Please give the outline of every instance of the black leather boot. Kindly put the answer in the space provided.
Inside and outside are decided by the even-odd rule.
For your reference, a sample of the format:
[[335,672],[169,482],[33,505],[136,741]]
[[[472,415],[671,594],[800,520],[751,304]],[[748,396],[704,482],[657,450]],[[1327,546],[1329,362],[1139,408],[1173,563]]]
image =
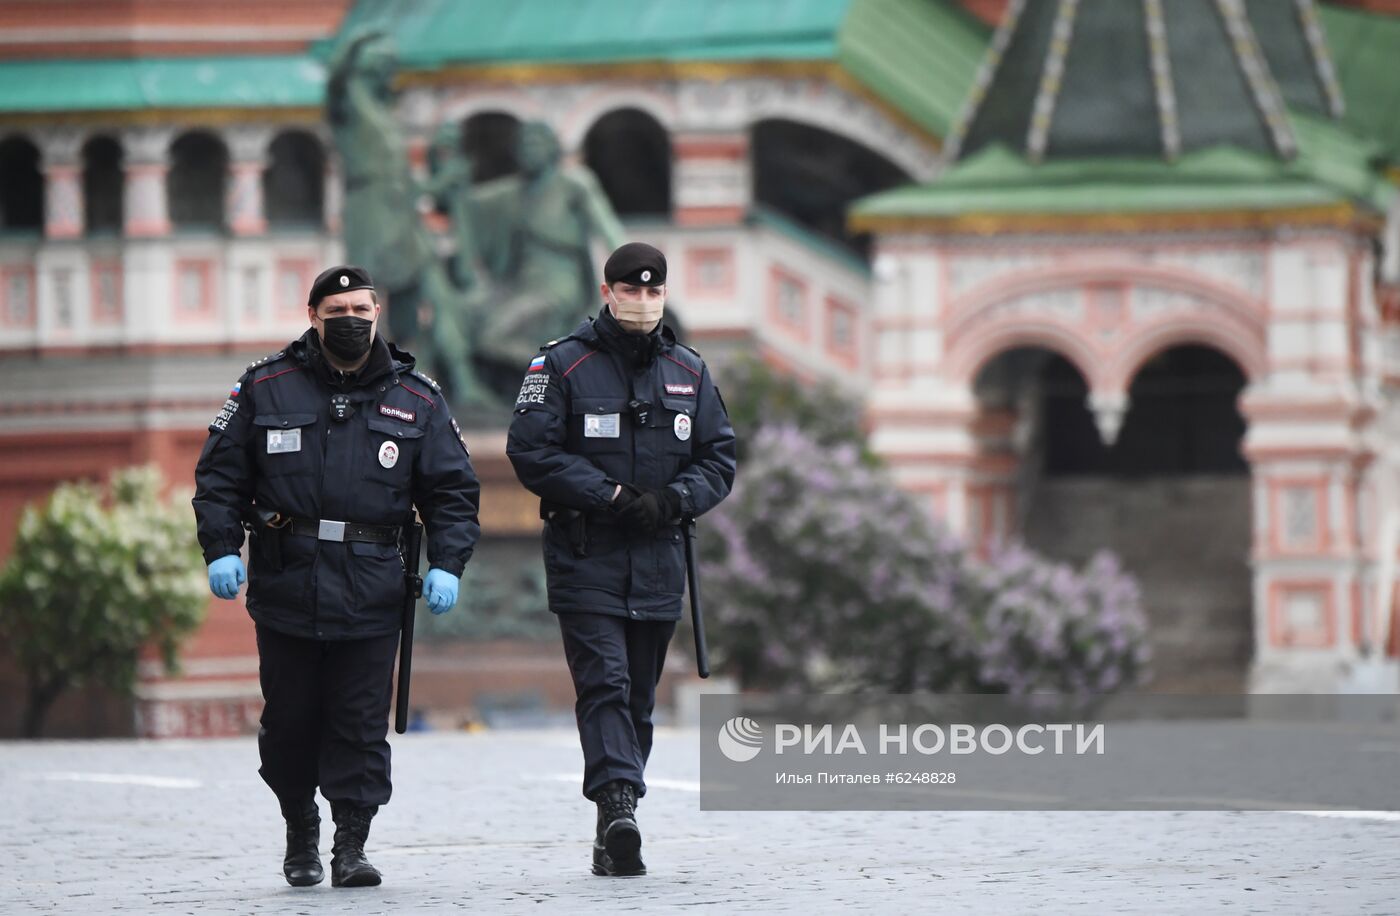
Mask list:
[[299,887],[319,884],[325,878],[318,850],[320,821],[318,807],[313,797],[294,801],[278,800],[286,823],[286,851],[284,859],[284,876],[290,885]]
[[593,854],[593,874],[618,877],[645,875],[647,871],[640,854],[641,834],[635,819],[636,791],[632,784],[623,780],[616,780],[604,785],[595,799],[599,811]]
[[371,821],[377,810],[377,806],[360,807],[341,802],[332,802],[332,812],[336,827],[333,844],[331,866],[333,887],[353,887],[376,886],[381,883],[382,875],[365,859],[364,846],[368,837]]

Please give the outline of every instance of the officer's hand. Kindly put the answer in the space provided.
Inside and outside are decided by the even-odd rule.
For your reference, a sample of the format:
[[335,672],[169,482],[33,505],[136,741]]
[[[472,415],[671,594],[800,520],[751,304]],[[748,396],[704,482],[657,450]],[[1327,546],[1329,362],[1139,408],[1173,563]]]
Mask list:
[[457,600],[460,581],[458,577],[442,569],[431,568],[425,577],[423,594],[432,613],[438,615],[448,612],[454,607]]
[[627,518],[632,506],[636,503],[642,492],[629,484],[619,484],[619,489],[609,506],[610,511],[623,518]]
[[630,504],[622,516],[634,527],[653,534],[678,519],[680,512],[680,495],[670,488],[647,491]]
[[209,586],[212,593],[217,597],[230,600],[236,597],[239,587],[247,581],[245,566],[238,555],[229,555],[211,562],[208,567]]

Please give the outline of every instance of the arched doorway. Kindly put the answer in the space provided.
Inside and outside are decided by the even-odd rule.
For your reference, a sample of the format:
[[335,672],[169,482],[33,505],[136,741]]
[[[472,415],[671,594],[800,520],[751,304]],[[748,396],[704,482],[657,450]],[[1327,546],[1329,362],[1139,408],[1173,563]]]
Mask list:
[[869,257],[870,241],[868,234],[852,235],[846,230],[846,208],[860,197],[910,182],[910,176],[879,153],[852,140],[817,127],[785,120],[764,120],[753,125],[751,142],[755,202],[790,218],[811,231],[845,246],[865,259]]
[[639,109],[619,109],[605,114],[594,123],[584,138],[583,149],[586,164],[597,176],[601,185],[619,216],[666,216],[671,210],[671,144],[667,132],[655,118]]
[[1102,471],[1107,453],[1087,405],[1088,385],[1078,368],[1067,358],[1047,348],[1027,346],[1004,350],[983,364],[972,385],[979,411],[973,430],[979,442],[976,478],[970,491],[968,535],[977,543],[1027,532],[1028,517],[1046,475]]
[[1129,407],[1115,441],[1103,444],[1084,402],[1088,391],[1051,366],[1043,377],[1053,380],[1041,396],[1043,459],[1037,471],[1022,469],[1017,497],[1025,542],[1048,556],[1079,564],[1103,547],[1113,550],[1140,582],[1150,622],[1155,690],[1227,692],[1243,691],[1253,648],[1251,549],[1251,491],[1248,465],[1240,451],[1246,424],[1236,405],[1247,378],[1231,358],[1208,346],[1180,345],[1157,353],[1139,368],[1129,388]]

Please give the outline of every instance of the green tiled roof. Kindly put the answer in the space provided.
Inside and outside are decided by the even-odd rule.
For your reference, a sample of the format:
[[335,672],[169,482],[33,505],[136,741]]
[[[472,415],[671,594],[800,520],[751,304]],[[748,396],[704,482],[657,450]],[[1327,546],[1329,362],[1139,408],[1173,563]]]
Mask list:
[[162,58],[108,60],[74,59],[0,62],[0,114],[87,111],[109,111],[151,108],[285,107],[320,106],[324,92],[325,73],[321,63],[302,55],[281,56]]
[[630,63],[813,61],[834,63],[923,128],[940,137],[948,131],[967,92],[986,41],[986,29],[951,0],[518,0],[488,3],[457,0],[360,0],[342,23],[341,35],[381,22],[394,34],[403,69],[418,72],[463,65],[518,64],[580,65]]
[[590,63],[651,59],[726,59],[764,57],[787,58],[831,55],[835,48],[835,32],[851,0],[700,2],[665,0],[519,0],[515,2],[463,2],[459,0],[360,0],[342,23],[342,36],[366,24],[389,23],[397,41],[403,66],[414,70],[453,64],[519,61]]
[[929,0],[908,3],[903,0],[855,0],[840,30],[837,61],[860,82],[904,111],[941,138],[947,135],[969,90],[988,39],[985,29],[959,11]]
[[1357,132],[1380,141],[1392,158],[1400,158],[1400,64],[1400,17],[1371,14],[1324,5],[1321,9],[1321,18],[1345,100],[1344,121]]
[[1057,160],[1036,164],[1000,145],[987,148],[959,163],[932,184],[899,188],[863,199],[851,211],[854,218],[948,218],[976,214],[1042,214],[1153,213],[1288,209],[1360,202],[1383,210],[1394,191],[1368,164],[1377,148],[1319,119],[1295,114],[1293,119],[1300,155],[1286,163],[1260,153],[1224,146],[1188,153],[1171,163],[1156,157],[1112,157]]
[[858,217],[951,217],[974,213],[1037,213],[1076,214],[1234,209],[1262,204],[1284,207],[1337,203],[1343,196],[1314,183],[1282,181],[1271,160],[1257,154],[1226,147],[1189,153],[1173,164],[1157,158],[1118,158],[1055,160],[1036,165],[998,144],[975,153],[931,185],[906,187],[864,198],[851,211]]

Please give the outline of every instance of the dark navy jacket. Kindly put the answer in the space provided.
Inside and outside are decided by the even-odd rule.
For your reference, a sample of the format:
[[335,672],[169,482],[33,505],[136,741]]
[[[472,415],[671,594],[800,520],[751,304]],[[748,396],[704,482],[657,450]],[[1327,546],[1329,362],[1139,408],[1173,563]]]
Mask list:
[[[415,505],[425,525],[428,564],[460,576],[478,538],[479,485],[460,432],[435,382],[414,370],[414,358],[376,338],[367,366],[347,378],[339,376],[323,360],[316,331],[310,330],[286,349],[249,366],[215,419],[196,469],[195,509],[205,562],[239,552],[245,536],[240,524],[251,503],[290,516],[388,526],[404,524]],[[289,635],[330,640],[387,635],[397,631],[405,593],[404,566],[395,544],[329,541],[285,532],[281,538],[282,569],[276,571],[259,550],[252,551],[246,607],[257,622]],[[348,396],[356,413],[344,422],[331,421],[329,401],[338,392]]]
[[[592,612],[656,620],[672,620],[680,617],[685,583],[684,552],[679,525],[666,526],[654,536],[626,531],[608,508],[617,483],[631,484],[643,491],[668,487],[680,494],[682,514],[697,518],[728,495],[736,472],[735,437],[721,398],[700,355],[676,342],[668,327],[660,330],[653,358],[635,366],[610,346],[589,318],[569,336],[544,347],[526,373],[507,440],[507,453],[521,482],[548,505],[581,511],[587,516],[585,552],[580,556],[568,525],[546,523],[543,538],[550,608],[553,612]],[[632,398],[652,405],[645,427],[635,426],[627,405]]]

